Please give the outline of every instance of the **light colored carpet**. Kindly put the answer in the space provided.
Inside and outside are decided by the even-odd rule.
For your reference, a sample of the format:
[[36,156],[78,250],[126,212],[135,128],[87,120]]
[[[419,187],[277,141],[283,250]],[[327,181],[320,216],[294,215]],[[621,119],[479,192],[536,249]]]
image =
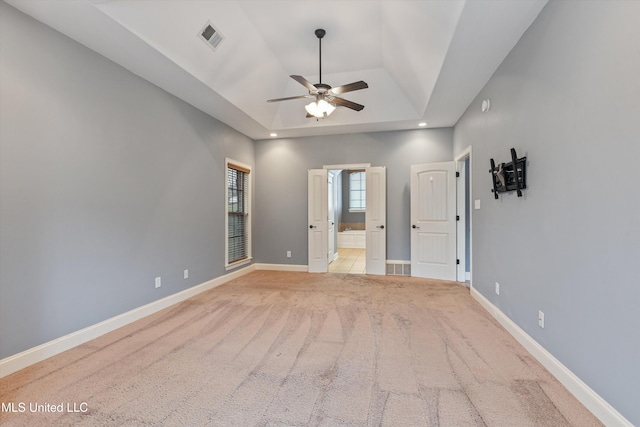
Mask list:
[[[289,273],[260,271],[245,276],[0,380],[0,402],[26,405],[24,413],[0,413],[0,425],[55,425],[278,426],[592,426],[601,424],[472,299],[465,287],[455,283],[394,276]],[[63,413],[29,411],[31,404],[65,405]]]

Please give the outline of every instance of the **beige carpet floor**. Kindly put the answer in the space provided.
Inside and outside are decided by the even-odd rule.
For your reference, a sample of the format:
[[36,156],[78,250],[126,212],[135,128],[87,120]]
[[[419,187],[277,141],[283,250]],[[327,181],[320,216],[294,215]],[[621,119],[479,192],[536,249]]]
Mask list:
[[[65,425],[90,426],[380,426],[592,426],[601,424],[472,299],[465,287],[455,283],[394,276],[291,273],[256,271],[0,380],[0,401],[24,412],[0,412],[0,425],[50,426]],[[48,408],[62,404],[63,413],[44,411]]]

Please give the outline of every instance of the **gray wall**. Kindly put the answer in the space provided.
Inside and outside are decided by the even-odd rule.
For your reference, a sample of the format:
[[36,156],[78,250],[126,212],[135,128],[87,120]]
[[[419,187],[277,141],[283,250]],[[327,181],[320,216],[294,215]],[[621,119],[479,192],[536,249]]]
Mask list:
[[[335,164],[370,163],[374,166],[387,166],[387,259],[400,260],[410,260],[409,168],[411,164],[446,161],[452,160],[452,128],[446,128],[312,137],[255,141],[256,167],[258,174],[256,186],[255,248],[256,262],[283,264],[307,265],[307,170]],[[292,250],[292,258],[286,259],[286,250]]]
[[[19,352],[224,274],[225,156],[253,165],[255,152],[251,140],[75,42],[0,2],[0,154],[0,359]],[[154,289],[155,276],[162,276],[162,288]],[[190,279],[182,279],[183,269],[190,269]]]
[[[473,286],[635,425],[640,425],[640,282],[637,275],[640,258],[640,182],[636,163],[640,158],[640,2],[618,1],[571,2],[551,1],[454,128],[454,153],[473,145],[473,199],[481,199],[481,210],[473,210]],[[522,199],[511,193],[493,201],[488,160],[508,161],[511,146],[529,159],[528,186]],[[480,113],[481,100],[490,97],[492,108],[487,114]],[[545,329],[537,326],[537,310],[545,312]],[[499,297],[494,291],[496,280],[501,284]]]

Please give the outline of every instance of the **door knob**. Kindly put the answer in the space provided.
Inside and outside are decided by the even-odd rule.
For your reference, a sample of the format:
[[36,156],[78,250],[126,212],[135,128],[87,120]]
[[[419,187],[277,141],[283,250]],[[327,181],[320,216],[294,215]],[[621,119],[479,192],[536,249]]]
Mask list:
[[317,228],[317,226],[311,225],[309,227],[310,229]]
[[385,228],[384,225],[379,225],[381,226],[376,226],[376,228],[380,229],[384,229]]
[[416,224],[412,225],[412,228],[414,229],[418,229],[421,227],[414,225]]

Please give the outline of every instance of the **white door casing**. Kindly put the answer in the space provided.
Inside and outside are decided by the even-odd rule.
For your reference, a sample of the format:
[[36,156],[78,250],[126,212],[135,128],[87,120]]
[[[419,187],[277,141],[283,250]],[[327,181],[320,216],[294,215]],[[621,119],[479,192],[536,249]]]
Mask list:
[[[472,270],[473,266],[473,254],[471,241],[473,228],[472,219],[472,215],[467,215],[466,213],[471,206],[472,183],[470,179],[472,172],[472,147],[468,146],[455,159],[460,176],[457,180],[458,202],[458,212],[460,215],[460,221],[458,221],[458,238],[457,257],[460,261],[458,268],[458,281],[468,281],[468,285],[471,289],[473,286]],[[466,264],[469,264],[469,271],[466,271]],[[466,258],[467,253],[468,248],[468,259]],[[462,272],[464,275],[461,279]]]
[[366,214],[365,218],[366,240],[366,274],[386,275],[386,167],[366,167]]
[[310,169],[308,172],[308,272],[327,272],[328,220],[328,182],[326,169]]
[[415,165],[411,166],[411,268],[412,276],[448,280],[456,280],[456,195],[455,161],[438,163]]
[[456,232],[457,236],[456,249],[456,257],[459,261],[457,268],[457,282],[466,282],[466,205],[467,201],[465,197],[465,182],[466,174],[465,161],[456,161],[456,167],[458,175],[456,181],[457,201],[457,205],[456,209],[459,220],[456,221]]

